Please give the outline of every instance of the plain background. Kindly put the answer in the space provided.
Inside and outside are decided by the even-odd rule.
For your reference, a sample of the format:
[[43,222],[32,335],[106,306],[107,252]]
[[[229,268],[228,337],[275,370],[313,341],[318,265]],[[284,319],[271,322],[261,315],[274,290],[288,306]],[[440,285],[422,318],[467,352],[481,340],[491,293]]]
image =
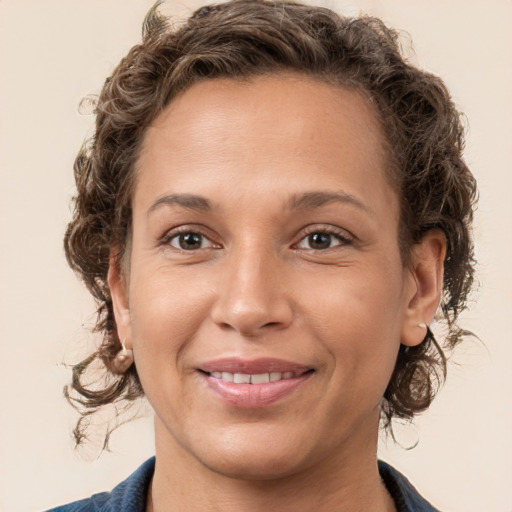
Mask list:
[[[0,511],[37,511],[111,488],[154,452],[151,415],[119,428],[112,439],[112,453],[102,453],[91,447],[75,453],[70,432],[76,416],[61,395],[70,374],[64,363],[77,362],[94,340],[87,330],[93,321],[93,303],[65,263],[61,239],[70,216],[69,201],[73,193],[72,162],[81,142],[91,131],[93,117],[77,113],[81,97],[98,92],[104,79],[130,47],[139,40],[142,19],[153,0],[0,0],[0,402]],[[322,3],[346,14],[357,14],[361,11],[382,17],[388,25],[405,30],[403,41],[411,60],[444,78],[459,108],[467,114],[469,129],[466,158],[479,182],[481,198],[476,223],[479,289],[462,324],[477,333],[484,344],[469,340],[455,353],[446,385],[429,411],[409,427],[396,429],[399,443],[405,447],[418,443],[412,451],[383,441],[380,455],[401,470],[431,502],[445,512],[512,512],[512,333],[512,205],[511,142],[512,94],[512,2],[508,0],[339,0]],[[186,15],[204,2],[168,0],[165,11]]]

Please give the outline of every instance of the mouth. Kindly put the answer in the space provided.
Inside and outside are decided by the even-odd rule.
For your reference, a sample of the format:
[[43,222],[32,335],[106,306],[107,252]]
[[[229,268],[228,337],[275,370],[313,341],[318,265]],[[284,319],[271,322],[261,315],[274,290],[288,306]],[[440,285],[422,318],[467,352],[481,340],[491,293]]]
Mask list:
[[243,373],[219,372],[221,371],[206,372],[207,375],[213,378],[222,380],[226,382],[238,384],[261,384],[273,382],[277,382],[283,380],[293,379],[312,371],[312,369],[304,372],[270,372],[253,374]]
[[198,368],[199,373],[206,382],[213,395],[226,404],[239,408],[258,408],[265,407],[293,393],[313,375],[314,368],[291,362],[275,359],[261,359],[249,361],[235,358],[231,359],[223,359],[209,362]]

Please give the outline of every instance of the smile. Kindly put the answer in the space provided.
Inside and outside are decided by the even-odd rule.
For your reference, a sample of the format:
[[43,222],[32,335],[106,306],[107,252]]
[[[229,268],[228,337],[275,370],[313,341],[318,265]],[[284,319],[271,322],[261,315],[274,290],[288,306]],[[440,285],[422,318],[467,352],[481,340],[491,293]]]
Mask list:
[[275,359],[268,358],[249,361],[236,358],[213,361],[203,364],[199,369],[199,374],[206,383],[214,398],[230,406],[238,408],[260,408],[268,406],[290,395],[301,387],[314,374],[314,369],[301,364]]
[[272,382],[276,382],[285,379],[291,379],[299,375],[292,372],[276,372],[253,374],[240,373],[220,372],[210,372],[210,376],[214,378],[220,379],[226,382],[232,382],[236,384],[262,384]]

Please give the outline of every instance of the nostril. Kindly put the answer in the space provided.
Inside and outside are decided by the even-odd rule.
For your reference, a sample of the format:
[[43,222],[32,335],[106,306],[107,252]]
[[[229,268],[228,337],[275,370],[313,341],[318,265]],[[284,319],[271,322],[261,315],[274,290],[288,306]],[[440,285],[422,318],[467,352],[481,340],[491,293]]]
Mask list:
[[256,287],[259,281],[251,287],[239,285],[237,286],[231,285],[220,293],[218,298],[212,306],[211,317],[215,324],[225,331],[233,329],[246,336],[253,336],[288,326],[292,321],[293,313],[287,297],[272,288],[272,294],[268,291],[263,290],[261,286]]

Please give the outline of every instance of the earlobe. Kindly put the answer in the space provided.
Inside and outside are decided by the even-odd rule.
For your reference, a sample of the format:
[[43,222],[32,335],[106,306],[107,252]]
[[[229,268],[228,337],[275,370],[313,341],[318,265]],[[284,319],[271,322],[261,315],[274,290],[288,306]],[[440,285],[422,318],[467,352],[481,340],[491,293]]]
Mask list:
[[406,302],[401,337],[401,344],[408,346],[418,345],[425,339],[427,328],[435,314],[441,299],[443,288],[444,262],[446,251],[446,238],[443,232],[436,229],[426,233],[421,240],[412,247],[406,287]]
[[117,257],[111,252],[109,263],[109,269],[107,278],[113,305],[113,309],[117,327],[118,335],[120,340],[131,340],[131,332],[130,315],[128,291],[128,285],[127,280],[121,268]]

